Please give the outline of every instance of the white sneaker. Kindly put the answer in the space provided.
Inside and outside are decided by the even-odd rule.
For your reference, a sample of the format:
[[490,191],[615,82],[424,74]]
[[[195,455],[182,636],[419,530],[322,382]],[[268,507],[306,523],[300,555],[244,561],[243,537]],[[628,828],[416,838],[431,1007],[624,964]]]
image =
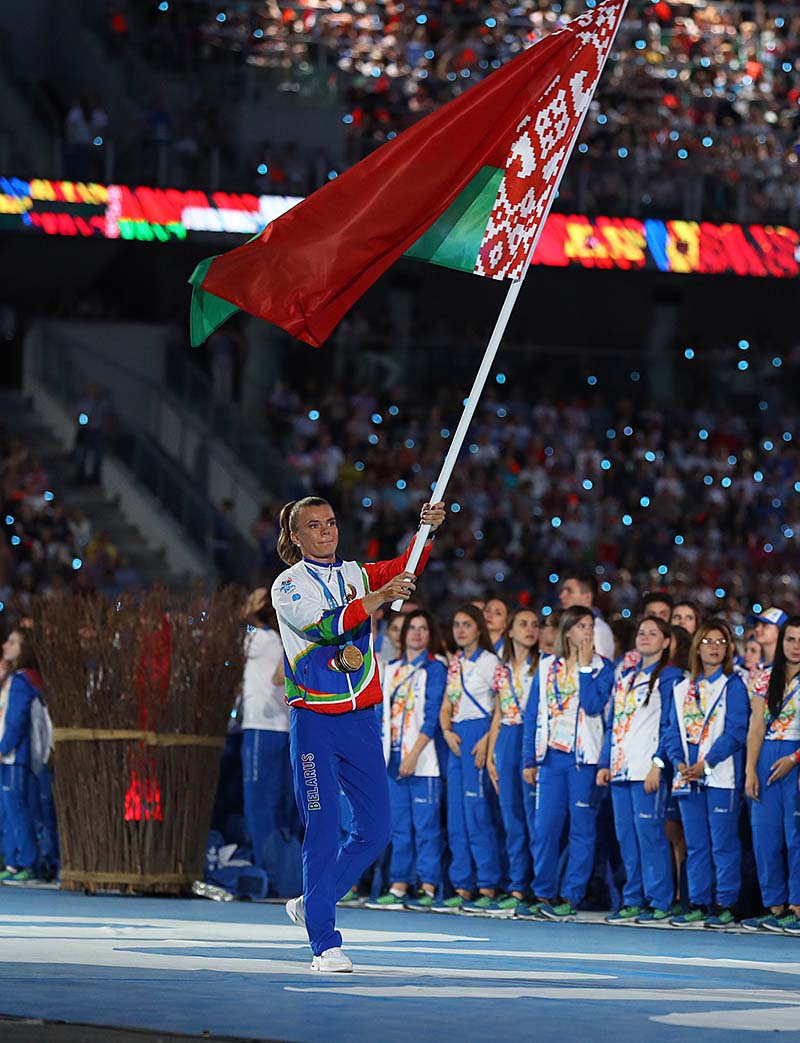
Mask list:
[[324,951],[321,955],[313,957],[311,966],[311,970],[322,972],[353,972],[353,963],[340,947],[334,947]]
[[297,898],[291,899],[287,902],[285,907],[288,916],[292,923],[301,927],[305,927],[305,918],[304,899],[302,895]]

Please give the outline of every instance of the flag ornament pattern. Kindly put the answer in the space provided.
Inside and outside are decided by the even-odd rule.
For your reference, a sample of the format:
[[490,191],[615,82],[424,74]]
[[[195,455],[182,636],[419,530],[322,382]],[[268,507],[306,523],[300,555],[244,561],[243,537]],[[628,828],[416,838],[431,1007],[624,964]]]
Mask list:
[[622,0],[600,6],[595,15],[588,13],[580,16],[569,24],[568,30],[577,36],[576,46],[564,71],[556,75],[546,91],[537,111],[527,114],[517,127],[517,136],[511,147],[502,182],[481,243],[474,271],[478,275],[500,279],[521,277],[537,231],[547,214],[558,180],[559,172],[568,160],[570,147],[594,92],[616,32],[624,5]]
[[606,0],[520,54],[479,83],[400,134],[271,223],[248,243],[201,263],[192,275],[192,343],[198,344],[239,308],[273,323],[305,342],[319,347],[350,308],[395,261],[404,256],[495,279],[519,279],[549,211],[562,174],[625,11],[627,0]]

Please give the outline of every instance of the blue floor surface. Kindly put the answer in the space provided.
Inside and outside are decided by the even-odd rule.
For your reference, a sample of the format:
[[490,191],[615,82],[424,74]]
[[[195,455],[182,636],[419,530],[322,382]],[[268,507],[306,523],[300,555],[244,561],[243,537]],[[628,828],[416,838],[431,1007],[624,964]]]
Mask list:
[[0,1013],[56,1020],[313,1043],[372,1040],[384,1043],[481,1043],[488,1039],[584,1041],[606,1034],[617,1043],[690,1041],[701,1031],[703,1043],[800,1038],[800,939],[766,935],[718,935],[709,931],[615,928],[593,923],[550,924],[413,913],[341,909],[338,921],[357,971],[351,975],[319,975],[309,971],[310,955],[303,932],[289,923],[282,906],[85,896],[55,891],[2,887],[0,891]]

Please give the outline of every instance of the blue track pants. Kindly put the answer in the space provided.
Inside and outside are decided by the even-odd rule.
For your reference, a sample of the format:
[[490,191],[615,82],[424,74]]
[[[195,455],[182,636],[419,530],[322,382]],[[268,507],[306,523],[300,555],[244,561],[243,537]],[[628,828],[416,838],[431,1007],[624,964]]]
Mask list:
[[721,789],[692,786],[692,792],[680,796],[677,800],[681,815],[687,847],[686,870],[690,904],[694,906],[710,906],[715,903],[730,908],[737,901],[741,886],[741,847],[738,830],[740,796],[736,790]]
[[391,881],[415,885],[417,881],[438,885],[441,881],[441,864],[443,849],[441,821],[441,805],[442,783],[439,777],[418,777],[396,778],[401,758],[394,753],[389,763],[388,772],[392,827]]
[[0,796],[3,808],[3,852],[6,864],[19,869],[34,869],[37,859],[37,848],[34,825],[34,816],[28,802],[28,786],[29,768],[23,765],[0,765]]
[[[757,767],[760,789],[760,800],[751,802],[751,823],[758,878],[764,905],[768,907],[784,905],[787,901],[794,905],[800,904],[800,805],[798,801],[798,769],[794,769],[783,779],[766,785],[774,762],[781,757],[792,754],[797,748],[797,742],[776,740],[763,743]],[[784,850],[788,856],[785,861]]]
[[291,773],[289,756],[289,734],[277,731],[246,728],[243,732],[241,752],[243,778],[244,810],[247,829],[253,849],[255,865],[266,870],[270,877],[276,876],[277,867],[270,862],[270,839],[283,824],[287,788],[291,785]]
[[672,904],[674,890],[671,848],[665,832],[665,812],[667,800],[667,789],[663,782],[655,793],[645,793],[643,781],[628,782],[611,782],[611,791],[615,829],[626,874],[626,881],[623,891],[623,905],[642,907],[646,905],[659,910],[669,910]]
[[487,797],[487,787],[491,786],[485,769],[476,769],[471,750],[488,729],[488,722],[483,719],[455,723],[453,730],[461,738],[460,756],[449,754],[447,771],[447,821],[448,841],[451,851],[450,880],[454,888],[472,891],[476,888],[496,889],[501,883],[499,845]]
[[503,725],[500,729],[495,748],[495,759],[499,780],[499,803],[505,830],[510,883],[509,890],[526,893],[531,890],[532,874],[532,839],[534,835],[536,789],[526,783],[522,777],[522,725]]
[[[378,719],[373,708],[333,715],[299,708],[291,712],[290,748],[296,801],[305,830],[303,845],[303,875],[306,925],[312,950],[316,956],[330,948],[341,946],[341,934],[335,929],[335,908],[338,901],[389,843],[391,829],[387,776]],[[349,839],[339,848],[340,786],[354,811]]]

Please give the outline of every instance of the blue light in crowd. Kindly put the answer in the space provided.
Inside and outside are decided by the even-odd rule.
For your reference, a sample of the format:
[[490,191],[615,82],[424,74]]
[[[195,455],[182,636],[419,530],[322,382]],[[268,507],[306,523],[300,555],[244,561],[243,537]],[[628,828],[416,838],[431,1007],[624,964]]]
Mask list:
[[435,52],[433,49],[429,49],[424,52],[424,57],[428,60],[433,60],[435,56]]
[[674,142],[680,139],[680,133],[676,130],[672,130],[669,134],[669,140]]
[[473,536],[475,540],[481,540],[484,538],[484,534],[481,529],[477,529],[473,531]]
[[463,558],[465,554],[465,550],[461,547],[457,547],[454,553],[457,558]]
[[589,479],[583,479],[582,485],[584,490],[589,491],[593,489],[593,482]]
[[764,441],[763,446],[764,450],[768,452],[774,448],[774,443],[768,439]]
[[627,619],[631,617],[631,610],[628,608],[623,608],[620,613],[623,618]]
[[496,412],[497,417],[501,419],[507,417],[507,410],[503,407],[499,407]]
[[392,404],[394,405],[390,405],[388,411],[391,416],[397,416],[399,413],[399,406]]
[[668,573],[668,566],[663,564],[659,565],[657,570],[659,575],[664,576]]
[[766,554],[767,553],[772,553],[773,549],[774,549],[772,544],[770,543],[765,543],[763,548]]
[[620,147],[618,150],[618,154],[619,158],[627,158],[628,154],[628,150],[624,147]]
[[645,495],[641,497],[639,503],[641,507],[645,508],[649,507],[651,501],[649,497]]
[[469,401],[469,397],[465,397],[467,398],[462,399],[462,407],[466,407]]
[[558,516],[554,516],[551,520],[551,526],[556,529],[560,527],[562,523],[562,519]]
[[646,461],[651,462],[655,462],[656,458],[656,454],[652,451],[648,450],[645,454]]
[[471,75],[471,70],[467,68],[465,68],[460,71],[461,78],[469,78]]
[[[13,525],[15,520],[13,516],[9,514],[5,516],[5,521],[6,525]],[[800,483],[797,484],[800,485]]]
[[546,446],[544,452],[545,450],[545,453],[546,457],[551,458],[554,454],[554,450],[552,446]]
[[227,15],[223,12],[219,12],[216,16],[216,20],[220,23],[224,23],[227,19]]
[[[792,71],[792,64],[789,62],[784,62],[782,65],[782,71],[788,73]],[[783,24],[783,19],[778,19],[775,24],[779,21]]]
[[505,576],[503,572],[496,572],[494,578],[496,582],[503,582],[505,578]]
[[709,68],[711,64],[711,58],[705,56],[700,59],[700,65],[704,68]]
[[471,443],[468,448],[469,453],[473,455],[477,454],[479,451],[479,447],[476,443]]
[[612,584],[608,581],[604,581],[601,585],[601,590],[606,593],[610,592],[612,588]]
[[682,160],[688,159],[688,151],[684,148],[680,148],[682,149],[677,150],[677,157]]
[[416,17],[416,22],[421,25],[426,24],[428,19],[426,14],[421,14]]
[[698,429],[698,436],[699,440],[703,441],[707,440],[709,436],[709,432],[704,428]]
[[608,440],[612,440],[616,437],[617,431],[613,428],[608,428],[606,432],[606,437]]
[[587,384],[590,386],[595,386],[597,383],[597,378],[594,374],[587,377]]
[[440,436],[444,439],[446,439],[450,437],[450,430],[447,428],[442,428],[440,431]]
[[554,584],[558,583],[560,578],[558,573],[552,573],[548,576],[550,584]]
[[363,472],[365,468],[364,462],[359,460],[354,463],[354,469],[359,472]]
[[674,543],[679,546],[683,545],[685,541],[683,535],[677,534],[674,538]]
[[320,411],[313,409],[308,412],[308,419],[315,422],[315,421],[319,420],[320,416]]
[[496,18],[490,17],[485,19],[484,23],[487,27],[492,28],[496,27],[497,23]]
[[607,471],[611,469],[611,461],[607,459],[603,459],[600,464],[602,471]]
[[623,434],[626,436],[630,437],[633,433],[633,428],[628,425],[623,428]]
[[5,607],[5,606],[4,602],[0,601],[0,612],[4,611]]
[[369,444],[374,445],[378,445],[380,440],[378,434],[373,433],[368,436],[368,440]]
[[730,488],[732,484],[732,478],[726,476],[721,479],[721,486],[724,488]]
[[738,362],[737,367],[741,371],[746,371],[749,367],[748,361],[743,359]]
[[[774,20],[774,24],[776,28],[783,28],[785,23],[784,18],[782,17],[776,17]],[[783,71],[791,71],[791,63],[784,63]],[[787,70],[786,65],[790,65]]]
[[781,507],[782,503],[781,499],[776,497],[771,502],[773,508],[777,509]]
[[724,588],[719,587],[715,589],[715,595],[718,599],[722,599],[726,596],[726,592]]
[[753,480],[759,483],[763,481],[763,472],[759,470],[755,470],[753,474]]
[[749,341],[743,339],[738,342],[738,346],[740,350],[745,351],[749,349],[750,345]]
[[552,607],[549,605],[543,605],[541,611],[543,616],[546,617],[550,616],[552,613]]
[[759,614],[763,611],[763,607],[761,603],[753,603],[752,608],[753,613]]
[[742,637],[744,634],[744,626],[740,625],[736,625],[734,628],[734,634],[738,637]]
[[20,537],[16,534],[12,536],[10,541],[12,546],[16,546],[20,545],[21,541]]
[[713,476],[709,474],[706,474],[703,479],[704,484],[707,486],[713,485],[714,481]]
[[162,0],[158,6],[158,11],[165,12],[169,10],[169,4],[166,0]]
[[738,463],[737,458],[735,455],[729,455],[728,459],[728,463],[730,466],[734,466]]
[[782,365],[782,359],[777,356],[772,359],[772,366],[779,369]]
[[103,144],[103,137],[98,135],[93,138],[92,144],[96,147],[101,147]]
[[637,382],[642,378],[639,372],[635,370],[631,372],[630,377],[631,381]]
[[759,403],[759,410],[762,412],[766,412],[768,409],[768,404],[765,400],[761,400]]
[[643,39],[637,39],[634,44],[634,45],[637,50],[642,50],[646,49],[646,41]]
[[794,537],[794,532],[792,528],[788,526],[782,526],[782,532],[785,538],[790,539]]
[[257,39],[262,39],[264,35],[263,29],[257,27],[253,32],[253,37]]
[[345,125],[350,125],[354,123],[354,118],[352,114],[348,113],[343,116],[342,121]]
[[451,513],[460,513],[461,509],[461,505],[457,502],[454,502],[450,507]]
[[787,431],[782,433],[782,438],[784,442],[791,442],[793,437],[791,432]]
[[367,509],[371,507],[373,502],[370,497],[364,497],[361,502],[362,506]]
[[597,123],[600,125],[605,125],[607,122],[607,117],[604,113],[597,116]]
[[413,449],[415,447],[415,443],[414,439],[406,439],[405,444],[404,442],[405,447],[409,449]]
[[77,571],[81,569],[83,562],[79,557],[74,557],[71,564],[74,571]]
[[588,153],[590,147],[585,143],[581,143],[578,147],[579,153],[584,154]]
[[702,143],[703,147],[708,148],[713,145],[713,138],[710,136],[704,136],[702,139]]
[[633,521],[632,517],[628,514],[624,514],[621,519],[623,525],[627,527],[632,525]]
[[378,425],[382,423],[383,419],[381,414],[377,413],[373,413],[371,416],[371,420],[373,424]]
[[330,182],[338,177],[338,173],[334,168],[327,173],[327,178]]
[[505,383],[507,378],[505,373],[500,372],[496,374],[495,379],[497,384],[501,385]]
[[695,353],[694,349],[690,348],[686,348],[684,351],[684,355],[686,359],[690,360],[695,357]]
[[80,413],[78,419],[79,425],[84,426],[88,425],[89,419],[88,415],[84,413]]
[[397,479],[396,486],[398,490],[405,490],[407,482],[403,479]]

